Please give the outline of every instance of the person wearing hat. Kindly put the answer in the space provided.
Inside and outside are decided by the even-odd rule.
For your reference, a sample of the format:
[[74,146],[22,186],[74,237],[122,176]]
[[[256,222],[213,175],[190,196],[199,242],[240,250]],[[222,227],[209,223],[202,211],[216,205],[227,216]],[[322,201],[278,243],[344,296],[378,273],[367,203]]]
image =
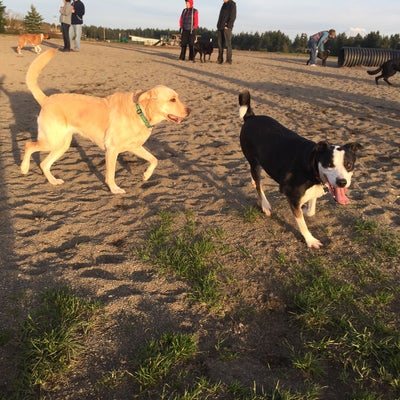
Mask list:
[[231,43],[232,35],[232,31],[236,17],[236,3],[232,0],[223,0],[223,5],[222,5],[217,23],[218,47],[219,51],[218,56],[218,63],[221,64],[223,63],[223,51],[226,46],[227,51],[226,58],[226,63],[231,64],[232,62],[232,47]]
[[198,10],[193,7],[193,0],[185,0],[186,8],[182,11],[179,22],[180,27],[181,39],[181,52],[179,58],[181,60],[185,60],[186,54],[187,46],[189,46],[189,60],[194,61],[194,44],[196,36],[196,31],[198,27]]

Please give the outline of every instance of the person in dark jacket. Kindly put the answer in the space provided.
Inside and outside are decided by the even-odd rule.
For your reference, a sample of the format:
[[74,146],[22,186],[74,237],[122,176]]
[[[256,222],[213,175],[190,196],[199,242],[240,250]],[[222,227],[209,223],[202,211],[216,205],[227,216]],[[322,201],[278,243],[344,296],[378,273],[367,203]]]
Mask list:
[[75,0],[73,3],[73,12],[71,18],[71,26],[69,31],[70,41],[74,40],[74,51],[80,51],[80,43],[82,32],[83,17],[85,13],[85,8],[84,3],[80,0]]
[[194,44],[196,37],[196,31],[198,28],[198,10],[193,7],[193,0],[185,0],[186,8],[182,12],[179,23],[180,24],[181,40],[181,51],[179,59],[181,60],[185,60],[186,54],[187,46],[189,46],[189,60],[194,62]]
[[219,64],[223,64],[223,52],[225,46],[227,50],[226,57],[226,62],[231,65],[232,61],[232,47],[231,43],[232,35],[232,31],[236,17],[236,3],[232,0],[223,0],[224,2],[221,8],[217,24],[218,43],[218,47],[219,51],[217,60]]

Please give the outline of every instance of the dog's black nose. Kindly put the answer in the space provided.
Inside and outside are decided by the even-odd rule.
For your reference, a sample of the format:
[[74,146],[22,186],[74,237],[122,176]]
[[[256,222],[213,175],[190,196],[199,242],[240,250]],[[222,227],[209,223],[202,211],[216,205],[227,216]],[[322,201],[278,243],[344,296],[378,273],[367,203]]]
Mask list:
[[336,182],[337,186],[341,188],[345,187],[347,183],[347,180],[345,179],[337,179]]

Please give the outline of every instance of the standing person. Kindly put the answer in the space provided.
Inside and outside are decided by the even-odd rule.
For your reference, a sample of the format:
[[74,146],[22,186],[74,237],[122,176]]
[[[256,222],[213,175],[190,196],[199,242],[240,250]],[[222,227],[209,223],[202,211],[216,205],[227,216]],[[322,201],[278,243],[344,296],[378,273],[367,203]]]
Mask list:
[[225,46],[227,50],[226,59],[227,64],[232,64],[232,46],[231,42],[232,36],[232,31],[236,17],[236,3],[232,0],[223,0],[223,4],[221,8],[217,24],[218,44],[219,53],[218,54],[218,63],[221,64],[223,63],[223,52]]
[[325,51],[324,44],[327,42],[331,39],[336,37],[336,32],[333,28],[328,31],[322,31],[310,36],[309,40],[308,45],[310,48],[310,66],[316,66],[316,60],[317,52],[320,51]]
[[193,0],[185,0],[186,8],[182,12],[179,23],[180,24],[181,40],[181,51],[179,59],[181,60],[185,60],[186,54],[187,46],[189,46],[189,60],[194,62],[194,44],[196,36],[196,31],[198,27],[198,10],[193,7]]
[[70,42],[69,31],[71,23],[71,17],[73,9],[70,2],[72,0],[63,0],[64,5],[60,7],[60,18],[61,28],[64,44],[64,48],[60,50],[62,51],[67,52],[70,52]]
[[70,42],[74,39],[74,51],[80,51],[80,43],[82,32],[83,17],[85,13],[85,7],[83,2],[79,0],[74,0],[73,5],[74,12],[72,13],[71,22],[71,26],[69,30]]

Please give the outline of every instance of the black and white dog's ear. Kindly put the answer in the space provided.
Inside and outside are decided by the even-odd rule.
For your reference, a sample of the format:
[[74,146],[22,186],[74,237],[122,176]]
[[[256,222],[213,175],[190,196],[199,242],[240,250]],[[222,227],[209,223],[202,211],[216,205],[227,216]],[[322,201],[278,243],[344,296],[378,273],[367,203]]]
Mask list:
[[240,106],[239,110],[239,114],[240,118],[245,119],[251,116],[254,116],[254,112],[252,111],[250,103],[251,102],[250,91],[246,90],[239,94],[239,106]]
[[321,141],[317,143],[316,142],[315,148],[314,148],[316,152],[323,152],[328,150],[332,147],[331,146],[328,141]]
[[353,153],[355,154],[356,153],[364,147],[360,144],[356,142],[351,142],[353,143],[348,143],[343,146],[343,148],[348,149]]
[[250,92],[247,90],[246,90],[239,94],[239,105],[242,106],[250,106]]

